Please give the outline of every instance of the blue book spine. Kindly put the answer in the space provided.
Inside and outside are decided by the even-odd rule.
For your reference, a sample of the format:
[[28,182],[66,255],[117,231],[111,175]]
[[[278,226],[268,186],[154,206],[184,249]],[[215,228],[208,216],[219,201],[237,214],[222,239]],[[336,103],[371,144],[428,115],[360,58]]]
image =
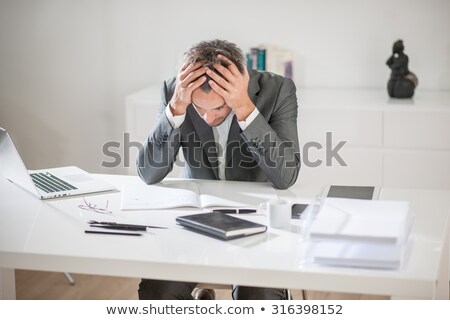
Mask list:
[[246,55],[246,65],[248,69],[252,69],[253,64],[251,55],[248,52]]
[[257,61],[257,68],[258,70],[265,71],[266,69],[266,50],[264,49],[260,49],[258,50]]

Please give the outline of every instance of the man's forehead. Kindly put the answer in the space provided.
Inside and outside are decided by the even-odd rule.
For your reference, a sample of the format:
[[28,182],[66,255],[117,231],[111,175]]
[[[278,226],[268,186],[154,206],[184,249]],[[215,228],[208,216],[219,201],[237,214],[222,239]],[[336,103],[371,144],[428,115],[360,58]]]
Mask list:
[[215,105],[209,106],[202,106],[198,104],[193,101],[192,102],[193,106],[196,106],[194,107],[206,110],[210,110],[217,109],[223,107],[227,106],[226,105],[226,103],[220,104],[222,105],[214,106]]
[[198,88],[193,91],[192,96],[191,98],[194,105],[198,107],[206,110],[210,110],[215,109],[221,107],[225,105],[225,102],[223,98],[212,90],[209,92],[205,92],[200,88]]

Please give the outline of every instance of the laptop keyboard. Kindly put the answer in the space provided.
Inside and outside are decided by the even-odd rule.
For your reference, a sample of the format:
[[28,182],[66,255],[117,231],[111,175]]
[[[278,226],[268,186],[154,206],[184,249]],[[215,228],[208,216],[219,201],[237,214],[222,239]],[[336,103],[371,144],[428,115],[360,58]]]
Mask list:
[[76,190],[77,188],[70,184],[64,181],[48,172],[43,173],[34,173],[30,174],[35,185],[40,189],[47,193],[65,191],[72,190]]

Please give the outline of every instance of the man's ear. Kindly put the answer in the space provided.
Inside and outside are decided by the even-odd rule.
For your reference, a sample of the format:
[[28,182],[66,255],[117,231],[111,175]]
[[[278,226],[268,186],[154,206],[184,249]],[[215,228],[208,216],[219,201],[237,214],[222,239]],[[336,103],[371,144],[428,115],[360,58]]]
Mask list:
[[249,75],[248,70],[246,66],[244,66],[243,69],[243,75],[247,77],[249,77]]

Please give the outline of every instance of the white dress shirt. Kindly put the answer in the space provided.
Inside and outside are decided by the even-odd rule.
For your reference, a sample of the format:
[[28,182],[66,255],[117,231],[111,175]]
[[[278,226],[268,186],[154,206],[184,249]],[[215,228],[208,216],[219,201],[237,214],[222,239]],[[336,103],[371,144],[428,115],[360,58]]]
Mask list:
[[[226,161],[226,150],[228,137],[230,128],[234,114],[234,111],[231,111],[226,118],[220,125],[212,127],[215,142],[220,146],[217,151],[219,163],[218,171],[220,180],[226,180],[225,173]],[[169,104],[165,110],[166,117],[173,128],[179,128],[185,120],[185,114],[174,116],[171,111]],[[260,113],[256,107],[252,112],[246,119],[242,121],[237,121],[242,131],[246,129],[257,116]]]

